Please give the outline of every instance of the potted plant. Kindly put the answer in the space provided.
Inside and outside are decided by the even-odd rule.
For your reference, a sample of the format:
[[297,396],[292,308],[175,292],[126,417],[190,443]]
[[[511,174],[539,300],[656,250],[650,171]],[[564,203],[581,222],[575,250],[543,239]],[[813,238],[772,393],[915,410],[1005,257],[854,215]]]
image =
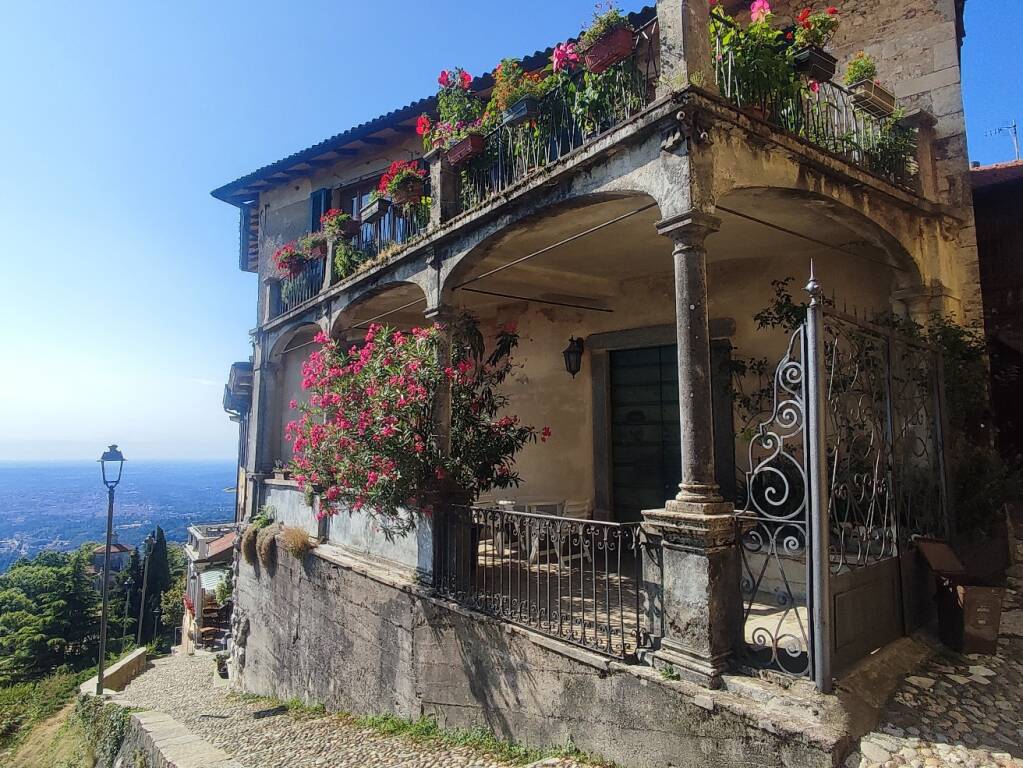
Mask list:
[[298,244],[299,249],[306,254],[309,260],[317,258],[324,258],[327,254],[328,248],[327,235],[322,231],[313,232],[306,235],[299,239]]
[[283,277],[294,279],[300,275],[309,259],[307,255],[298,246],[296,242],[292,241],[278,248],[272,257],[279,275]]
[[320,217],[321,231],[329,238],[336,239],[351,239],[357,236],[361,229],[361,221],[336,208],[331,208]]
[[425,168],[420,167],[418,161],[411,161],[399,160],[392,163],[380,179],[377,190],[378,196],[383,197],[389,197],[392,203],[396,205],[403,205],[419,202],[424,194],[425,179],[427,172]]
[[484,112],[484,124],[499,124],[510,127],[537,120],[540,110],[540,101],[546,92],[547,81],[543,71],[524,72],[518,59],[509,58],[502,61],[494,71],[494,85],[490,99]]
[[276,460],[274,466],[273,474],[275,479],[280,480],[285,480],[290,478],[290,468],[285,463],[280,460]]
[[861,50],[854,55],[847,67],[844,78],[846,85],[853,93],[854,104],[863,111],[875,117],[884,118],[892,115],[896,108],[896,97],[892,92],[882,86],[876,78],[877,68],[873,58]]
[[601,3],[597,5],[591,25],[580,38],[580,43],[584,50],[584,59],[587,70],[593,74],[598,74],[629,57],[632,53],[634,44],[634,31],[627,18],[614,4],[613,0],[609,0],[606,4]]
[[828,82],[833,78],[837,65],[837,59],[823,50],[833,37],[839,25],[838,10],[832,5],[822,11],[809,7],[803,8],[796,17],[796,27],[794,33],[794,42],[796,49],[792,55],[796,71],[818,82]]
[[452,70],[443,70],[438,77],[439,90],[437,95],[438,109],[438,120],[434,124],[427,115],[421,115],[417,123],[417,132],[422,136],[425,151],[442,150],[447,152],[447,159],[453,165],[457,166],[484,152],[484,144],[482,120],[483,104],[469,91],[473,77],[459,67]]
[[365,224],[372,224],[384,217],[392,202],[379,194],[378,190],[374,190],[371,194],[369,202],[360,210],[360,219]]

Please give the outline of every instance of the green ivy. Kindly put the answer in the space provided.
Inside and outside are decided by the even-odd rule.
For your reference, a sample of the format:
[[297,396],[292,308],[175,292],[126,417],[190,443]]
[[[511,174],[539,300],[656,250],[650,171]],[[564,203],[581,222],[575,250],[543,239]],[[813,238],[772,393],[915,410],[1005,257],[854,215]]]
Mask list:
[[112,768],[124,742],[132,711],[118,705],[93,696],[80,696],[72,714],[72,719],[85,733],[97,768]]

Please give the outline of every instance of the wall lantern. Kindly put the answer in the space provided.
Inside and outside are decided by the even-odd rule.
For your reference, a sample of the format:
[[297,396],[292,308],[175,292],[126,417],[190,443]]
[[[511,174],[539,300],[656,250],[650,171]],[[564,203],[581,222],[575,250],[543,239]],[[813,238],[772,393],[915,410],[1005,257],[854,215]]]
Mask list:
[[566,370],[571,374],[574,379],[581,369],[581,364],[584,347],[584,343],[582,338],[577,338],[571,337],[568,345],[563,352]]

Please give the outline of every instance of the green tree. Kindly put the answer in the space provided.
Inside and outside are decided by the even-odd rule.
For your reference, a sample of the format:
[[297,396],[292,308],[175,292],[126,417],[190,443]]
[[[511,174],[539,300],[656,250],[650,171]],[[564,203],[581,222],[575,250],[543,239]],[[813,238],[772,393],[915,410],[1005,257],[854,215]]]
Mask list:
[[180,625],[183,620],[185,583],[184,574],[181,574],[167,591],[163,593],[160,605],[161,621],[162,625],[169,628]]

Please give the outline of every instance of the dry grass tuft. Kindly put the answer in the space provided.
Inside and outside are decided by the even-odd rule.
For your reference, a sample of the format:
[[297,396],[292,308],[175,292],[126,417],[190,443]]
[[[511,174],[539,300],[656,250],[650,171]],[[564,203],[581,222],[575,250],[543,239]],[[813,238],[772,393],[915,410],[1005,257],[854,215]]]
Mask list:
[[257,561],[257,538],[260,528],[255,525],[251,524],[246,527],[241,540],[241,549],[245,562],[251,565],[255,565]]
[[278,524],[272,524],[259,530],[256,539],[256,545],[259,561],[265,568],[271,568],[276,564],[277,556],[277,546],[276,537],[282,527]]
[[313,547],[312,543],[309,536],[306,531],[297,527],[287,526],[283,528],[281,539],[281,543],[283,547],[289,554],[301,561]]

